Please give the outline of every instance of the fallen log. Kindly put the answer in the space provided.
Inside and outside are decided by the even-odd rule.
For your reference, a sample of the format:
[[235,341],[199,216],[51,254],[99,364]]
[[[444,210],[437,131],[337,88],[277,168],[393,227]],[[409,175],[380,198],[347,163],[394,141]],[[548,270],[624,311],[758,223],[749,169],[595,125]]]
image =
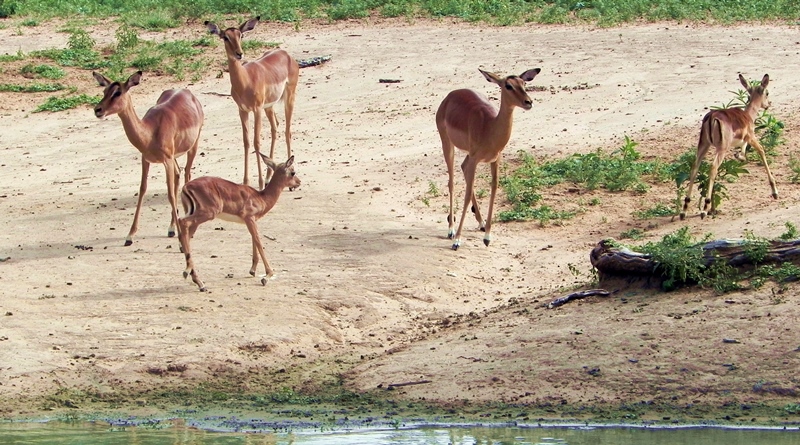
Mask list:
[[[757,265],[778,264],[787,262],[800,263],[800,240],[783,241],[778,240],[723,239],[687,248],[692,249],[698,248],[702,250],[702,266],[707,267],[721,261],[728,266],[743,270],[751,269]],[[614,278],[625,277],[629,278],[634,277],[659,277],[664,273],[659,263],[650,255],[633,251],[620,245],[614,239],[607,239],[599,242],[590,253],[590,261],[593,267],[597,269],[601,281]]]
[[331,60],[330,54],[325,56],[317,56],[305,59],[298,59],[297,61],[300,68],[305,68],[320,65]]

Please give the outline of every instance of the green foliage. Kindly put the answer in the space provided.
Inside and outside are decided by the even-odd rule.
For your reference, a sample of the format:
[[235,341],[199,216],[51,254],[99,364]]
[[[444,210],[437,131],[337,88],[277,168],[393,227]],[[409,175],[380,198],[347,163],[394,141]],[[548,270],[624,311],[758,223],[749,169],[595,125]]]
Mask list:
[[655,206],[650,208],[633,212],[633,216],[638,219],[649,219],[661,217],[672,216],[676,215],[676,210],[674,206],[669,206],[662,203],[657,203]]
[[638,240],[644,237],[645,231],[639,228],[632,228],[626,231],[625,231],[620,234],[620,239],[625,239]]
[[45,103],[38,106],[33,112],[40,112],[44,111],[57,112],[75,108],[81,105],[86,104],[93,106],[100,102],[100,96],[91,96],[85,94],[70,96],[60,97],[50,96]]
[[0,92],[11,92],[28,93],[53,92],[68,89],[65,85],[59,83],[49,84],[34,83],[34,84],[25,85],[7,84],[0,84]]
[[789,180],[793,183],[800,183],[800,160],[794,155],[789,155],[789,166],[793,173]]
[[138,34],[135,29],[125,24],[124,24],[119,27],[115,33],[115,36],[117,43],[116,47],[118,52],[127,52],[137,47],[140,41]]
[[63,69],[51,65],[43,64],[33,65],[35,64],[27,64],[20,69],[20,73],[25,77],[31,78],[38,77],[54,80],[60,79],[64,77],[65,73]]
[[71,30],[67,49],[50,49],[35,51],[31,53],[32,56],[46,58],[54,61],[62,66],[75,67],[91,70],[101,68],[107,65],[107,62],[101,58],[97,52],[93,50],[95,42],[87,32],[81,29]]
[[779,239],[784,240],[793,240],[798,239],[798,230],[796,226],[792,223],[787,221],[785,224],[786,232],[785,232],[779,236]]
[[541,205],[537,207],[527,206],[517,206],[511,210],[500,212],[498,215],[499,220],[504,222],[515,221],[526,221],[531,220],[538,221],[542,227],[552,222],[559,223],[565,220],[571,219],[575,216],[576,212],[564,211],[557,211],[546,205]]
[[658,264],[657,268],[665,278],[662,284],[663,290],[672,290],[688,282],[699,282],[705,269],[702,245],[690,235],[688,226],[685,226],[675,232],[665,235],[660,241],[647,243],[639,248],[640,252],[651,255],[652,259]]
[[25,59],[26,56],[20,51],[16,54],[6,54],[0,55],[0,63],[4,63],[17,61]]
[[175,15],[164,9],[160,9],[145,8],[145,9],[130,11],[122,16],[123,23],[132,27],[136,27],[151,31],[162,31],[171,28],[175,28],[181,25],[181,21]]

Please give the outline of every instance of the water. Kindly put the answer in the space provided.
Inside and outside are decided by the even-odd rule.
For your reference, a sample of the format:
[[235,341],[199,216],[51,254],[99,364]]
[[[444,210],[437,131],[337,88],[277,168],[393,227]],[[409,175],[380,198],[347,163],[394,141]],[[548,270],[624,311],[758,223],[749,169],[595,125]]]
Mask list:
[[48,422],[44,423],[0,423],[0,444],[49,445],[184,445],[226,445],[230,444],[263,445],[507,445],[515,444],[532,445],[665,445],[681,444],[702,445],[800,445],[800,432],[799,428],[754,430],[748,429],[699,428],[688,427],[676,428],[586,427],[456,427],[430,426],[408,429],[355,430],[347,431],[310,431],[271,433],[249,433],[213,432],[185,425],[161,426],[113,426],[105,422],[81,423]]

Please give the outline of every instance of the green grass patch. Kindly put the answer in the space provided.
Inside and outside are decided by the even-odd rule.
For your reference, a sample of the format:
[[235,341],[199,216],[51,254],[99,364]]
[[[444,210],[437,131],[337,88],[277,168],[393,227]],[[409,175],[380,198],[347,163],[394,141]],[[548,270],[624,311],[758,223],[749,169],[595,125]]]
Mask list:
[[643,219],[643,220],[661,217],[674,216],[677,214],[676,209],[674,205],[666,205],[662,203],[658,203],[654,206],[646,209],[638,210],[633,212],[633,216],[637,219]]
[[27,64],[20,69],[20,73],[25,77],[32,78],[42,78],[56,80],[63,78],[66,75],[63,69],[51,65],[43,64]]
[[36,83],[27,85],[7,84],[0,84],[0,92],[32,93],[49,92],[61,91],[67,89],[68,87],[62,84],[58,83],[45,84],[41,83]]
[[33,112],[41,112],[46,111],[55,112],[62,111],[74,108],[84,104],[94,106],[100,101],[101,97],[97,96],[91,96],[84,94],[71,96],[59,97],[54,96],[47,99],[46,102],[38,106]]

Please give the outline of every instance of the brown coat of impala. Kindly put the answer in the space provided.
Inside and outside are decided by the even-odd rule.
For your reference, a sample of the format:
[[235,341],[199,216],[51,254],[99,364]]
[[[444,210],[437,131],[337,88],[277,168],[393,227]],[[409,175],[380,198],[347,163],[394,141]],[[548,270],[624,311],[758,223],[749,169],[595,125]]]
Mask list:
[[133,222],[125,242],[125,246],[131,246],[133,237],[137,231],[141,208],[146,191],[149,168],[151,163],[164,164],[166,171],[168,195],[172,213],[168,236],[174,237],[177,218],[177,191],[179,187],[180,173],[176,158],[186,153],[185,181],[190,181],[192,165],[197,152],[204,116],[201,104],[188,89],[173,89],[162,92],[156,104],[146,112],[143,118],[139,119],[133,106],[129,90],[140,83],[142,72],[140,71],[130,76],[125,82],[114,82],[99,73],[92,73],[100,86],[105,87],[103,97],[94,110],[95,115],[99,118],[115,114],[119,115],[126,135],[132,144],[142,155],[142,172],[137,204]]
[[714,214],[716,211],[712,198],[714,183],[720,166],[729,150],[740,150],[733,153],[737,159],[745,160],[745,149],[748,144],[755,148],[766,170],[773,198],[777,200],[778,194],[775,179],[771,172],[766,158],[764,149],[755,134],[755,121],[760,109],[767,109],[770,105],[767,88],[769,83],[769,76],[765,74],[760,83],[751,86],[743,76],[739,74],[740,83],[746,88],[749,98],[745,108],[732,108],[709,111],[704,117],[701,126],[696,158],[691,169],[688,186],[680,219],[684,219],[691,199],[692,191],[698,172],[701,163],[712,146],[714,147],[714,155],[709,174],[709,183],[700,216],[702,220],[707,213]]
[[[210,33],[219,36],[223,41],[227,57],[231,86],[231,95],[238,107],[243,135],[244,151],[244,175],[243,184],[249,184],[248,163],[250,148],[249,114],[254,113],[254,130],[253,143],[256,153],[261,154],[261,135],[262,124],[260,111],[263,109],[270,123],[271,137],[270,158],[274,158],[278,123],[273,106],[283,100],[285,111],[285,140],[287,148],[287,156],[291,156],[291,122],[295,99],[295,93],[299,78],[299,65],[286,51],[279,49],[266,52],[259,59],[246,63],[242,62],[243,53],[241,41],[244,34],[254,29],[261,17],[256,17],[245,22],[237,28],[233,27],[222,30],[213,23],[206,21],[205,25]],[[264,188],[264,176],[258,154],[256,158],[259,175],[259,188]]]
[[259,191],[247,185],[242,185],[217,177],[200,177],[186,184],[181,192],[181,199],[186,215],[178,220],[180,241],[186,260],[186,268],[183,274],[185,279],[189,274],[202,292],[207,290],[197,273],[191,254],[191,239],[200,225],[216,218],[245,224],[251,236],[252,242],[252,265],[249,273],[254,276],[260,257],[264,264],[266,276],[261,279],[261,284],[265,285],[268,278],[273,276],[273,271],[266,258],[258,230],[257,221],[271,210],[277,202],[284,188],[294,188],[302,184],[293,167],[294,159],[293,155],[284,163],[276,165],[271,159],[262,154],[263,162],[274,172],[266,187]]
[[[533,80],[540,72],[540,68],[526,71],[518,77],[514,75],[503,77],[479,69],[487,81],[500,85],[501,99],[499,111],[492,105],[484,95],[469,89],[459,89],[448,94],[439,107],[436,114],[436,124],[442,143],[442,148],[449,175],[448,184],[450,207],[448,218],[448,238],[455,239],[451,249],[456,250],[460,247],[462,230],[467,210],[471,201],[473,211],[481,229],[485,231],[484,244],[489,246],[494,203],[498,184],[499,165],[501,154],[510,139],[512,129],[514,108],[518,107],[528,110],[532,108],[532,102],[525,90],[525,82]],[[490,163],[492,176],[491,191],[487,220],[483,221],[474,191],[474,182],[476,170],[479,163]],[[466,184],[466,190],[462,212],[457,231],[454,230],[454,148],[458,148],[468,153],[461,165]]]

